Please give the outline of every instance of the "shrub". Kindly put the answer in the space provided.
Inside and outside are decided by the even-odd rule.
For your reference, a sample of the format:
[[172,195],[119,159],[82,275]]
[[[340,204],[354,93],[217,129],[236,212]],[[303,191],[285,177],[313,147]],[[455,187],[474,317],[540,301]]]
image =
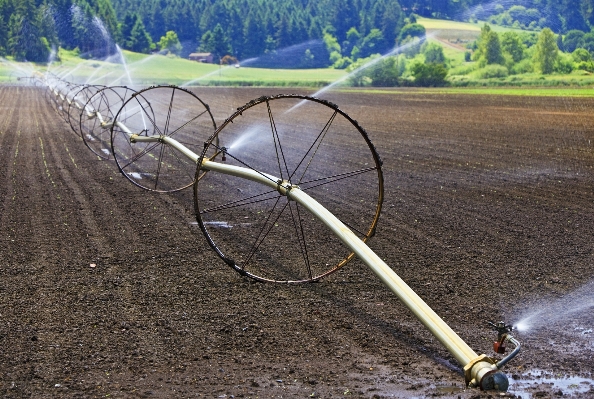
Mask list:
[[411,73],[414,78],[415,85],[419,86],[428,87],[426,86],[433,87],[442,86],[446,84],[446,77],[448,73],[447,69],[443,64],[433,63],[415,63],[411,68]]
[[470,64],[461,65],[451,69],[449,73],[451,74],[449,75],[468,75],[477,69],[478,65],[475,63],[468,63]]
[[422,47],[422,51],[425,57],[426,63],[437,63],[446,64],[446,58],[443,51],[443,47],[437,43],[429,42],[425,42]]
[[474,73],[476,78],[482,79],[499,78],[504,78],[508,76],[508,69],[504,66],[496,64],[492,64],[478,70]]
[[562,74],[567,74],[571,73],[574,68],[574,64],[572,56],[568,54],[562,53],[558,56],[558,57],[555,63],[554,70],[555,71]]
[[581,61],[575,65],[576,69],[579,70],[586,71],[591,73],[594,72],[594,62],[590,61]]
[[521,61],[520,62],[513,65],[511,71],[514,74],[520,74],[529,73],[533,71],[533,67],[532,60],[528,58]]
[[578,63],[584,61],[590,61],[592,58],[588,50],[587,50],[583,48],[578,48],[571,54],[573,59],[576,63]]
[[386,57],[373,66],[369,68],[367,75],[371,80],[371,85],[378,87],[385,87],[398,86],[398,81],[400,76],[400,72],[398,66],[398,59],[395,57]]

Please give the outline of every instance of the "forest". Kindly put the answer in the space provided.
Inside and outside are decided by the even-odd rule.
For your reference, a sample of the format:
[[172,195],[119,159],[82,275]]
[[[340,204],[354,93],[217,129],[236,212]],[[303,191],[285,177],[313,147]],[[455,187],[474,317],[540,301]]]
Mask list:
[[554,33],[584,37],[594,25],[594,0],[315,0],[292,0],[274,1],[252,0],[0,0],[0,55],[10,56],[17,60],[44,62],[59,48],[78,50],[82,57],[101,58],[114,52],[116,42],[122,48],[144,53],[163,51],[184,57],[195,51],[213,52],[218,60],[224,57],[241,60],[257,59],[249,66],[266,66],[270,63],[287,68],[346,67],[375,54],[383,54],[409,38],[420,35],[415,23],[415,15],[463,21],[481,20],[494,24],[534,30],[550,29]]

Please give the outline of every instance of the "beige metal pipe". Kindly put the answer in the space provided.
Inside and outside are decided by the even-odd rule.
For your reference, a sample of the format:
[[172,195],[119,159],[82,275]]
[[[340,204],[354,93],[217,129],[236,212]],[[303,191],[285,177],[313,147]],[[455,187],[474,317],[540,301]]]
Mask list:
[[479,357],[433,310],[374,252],[337,218],[320,204],[297,186],[290,185],[273,176],[257,172],[243,167],[233,166],[205,160],[202,164],[202,168],[254,181],[276,189],[308,210],[321,221],[371,269],[399,298],[448,350],[463,366]]
[[[485,356],[479,356],[436,314],[394,271],[346,226],[336,217],[319,203],[298,187],[271,175],[243,167],[224,164],[203,159],[202,164],[203,169],[247,179],[272,188],[303,206],[321,221],[373,271],[398,297],[415,315],[438,340],[442,343],[461,365],[466,366],[470,365],[466,379],[469,384],[473,379],[479,383],[483,376],[497,369],[493,366],[492,361]],[[144,136],[132,135],[131,142],[155,142],[160,141],[169,145],[182,153],[187,157],[197,162],[200,157],[172,138],[165,136]]]

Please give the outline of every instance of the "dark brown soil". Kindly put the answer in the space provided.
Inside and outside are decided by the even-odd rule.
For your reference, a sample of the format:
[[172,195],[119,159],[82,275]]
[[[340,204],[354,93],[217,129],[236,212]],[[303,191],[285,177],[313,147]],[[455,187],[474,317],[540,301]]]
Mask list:
[[[262,397],[489,397],[475,389],[465,390],[461,367],[380,281],[357,260],[319,283],[295,286],[255,283],[230,270],[211,250],[195,223],[191,190],[171,195],[154,195],[136,188],[120,175],[114,163],[95,157],[46,102],[40,88],[17,86],[0,88],[0,397]],[[476,352],[491,355],[495,334],[485,325],[485,320],[516,322],[524,315],[582,287],[594,278],[594,125],[594,99],[422,94],[404,91],[397,94],[334,93],[327,96],[367,129],[384,162],[385,200],[378,231],[370,245]],[[593,327],[594,316],[590,313],[557,318],[542,328],[515,334],[524,345],[522,353],[503,370],[513,379],[509,394],[527,397],[592,397],[593,334],[582,333]],[[212,108],[219,122],[248,100],[280,90],[214,89],[195,90]],[[575,376],[590,378],[584,384],[559,388],[533,377],[540,371],[552,377]],[[526,378],[535,380],[531,388],[521,388]]]

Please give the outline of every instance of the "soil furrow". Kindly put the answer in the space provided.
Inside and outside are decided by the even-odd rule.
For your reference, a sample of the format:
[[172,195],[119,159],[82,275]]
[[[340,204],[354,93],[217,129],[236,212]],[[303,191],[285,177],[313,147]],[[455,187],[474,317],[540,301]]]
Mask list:
[[[253,283],[230,270],[210,248],[194,223],[192,189],[165,196],[141,191],[121,175],[113,161],[101,161],[88,150],[38,88],[0,87],[0,207],[0,396],[5,397],[269,397],[430,397],[486,398],[493,394],[465,389],[460,366],[384,285],[357,259],[317,284],[294,286]],[[592,237],[594,193],[591,111],[594,101],[471,95],[416,94],[404,91],[399,94],[336,93],[327,95],[366,127],[384,162],[385,201],[377,232],[370,245],[475,351],[492,356],[493,333],[484,324],[484,320],[516,322],[521,314],[573,291],[594,278]],[[541,329],[517,335],[527,346],[504,370],[515,379],[509,391],[526,396],[526,391],[514,391],[528,372],[585,376],[591,371],[591,335],[581,333],[594,326],[591,312],[549,322]],[[348,221],[361,221],[371,206],[360,199],[368,186],[354,178],[337,184],[344,188],[324,197],[323,187],[313,193],[330,206],[346,202],[338,211]],[[197,90],[220,120],[253,98],[280,90],[206,88]],[[588,397],[591,393],[539,383],[527,392],[542,397],[566,396]],[[346,138],[340,138],[332,155],[338,162],[353,155]],[[279,236],[271,244],[290,252],[299,251],[298,243]],[[325,230],[307,237],[309,243],[324,238]],[[313,251],[311,257],[320,260],[329,254]]]

